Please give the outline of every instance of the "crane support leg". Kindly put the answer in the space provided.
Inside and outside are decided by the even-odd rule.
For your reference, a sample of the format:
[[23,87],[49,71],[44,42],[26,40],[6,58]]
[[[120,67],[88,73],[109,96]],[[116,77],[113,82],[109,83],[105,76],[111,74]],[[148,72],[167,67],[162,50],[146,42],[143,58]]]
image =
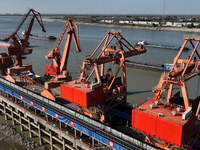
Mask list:
[[105,75],[104,74],[104,64],[101,64],[101,76]]
[[189,103],[187,93],[186,87],[184,82],[182,82],[181,88],[184,102],[185,106],[186,111],[189,107]]
[[173,86],[174,85],[170,83],[169,86],[167,98],[167,103],[169,103],[169,101],[172,95]]
[[199,104],[196,112],[196,116],[198,116],[200,109],[200,102]]

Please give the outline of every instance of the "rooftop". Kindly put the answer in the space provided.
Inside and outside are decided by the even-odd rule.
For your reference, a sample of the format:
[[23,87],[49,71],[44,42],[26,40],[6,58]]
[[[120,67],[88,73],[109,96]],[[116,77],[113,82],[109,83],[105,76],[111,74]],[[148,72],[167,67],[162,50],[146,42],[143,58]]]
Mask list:
[[[171,122],[182,126],[187,123],[188,120],[184,120],[182,119],[182,115],[185,111],[184,109],[180,109],[180,111],[177,110],[177,107],[170,106],[162,104],[160,104],[158,103],[157,105],[151,101],[149,100],[145,102],[140,105],[139,106],[139,110],[144,111],[142,112],[155,116],[163,117],[161,118],[163,119]],[[175,115],[172,113],[176,113]]]

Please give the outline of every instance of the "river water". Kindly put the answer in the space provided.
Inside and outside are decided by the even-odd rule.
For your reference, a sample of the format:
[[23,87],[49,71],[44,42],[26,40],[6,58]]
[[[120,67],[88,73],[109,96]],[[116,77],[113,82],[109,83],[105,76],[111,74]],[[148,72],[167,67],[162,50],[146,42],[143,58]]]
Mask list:
[[[91,55],[106,34],[105,32],[111,29],[120,30],[122,35],[131,43],[134,44],[140,40],[145,40],[150,43],[153,43],[167,45],[180,46],[184,43],[183,36],[187,34],[194,34],[186,32],[166,31],[160,31],[146,30],[126,28],[114,28],[110,27],[100,26],[85,25],[79,24],[79,33],[80,45],[82,52],[80,53],[76,53],[74,44],[72,41],[71,49],[69,57],[68,65],[68,69],[74,80],[80,76],[78,71],[81,69],[82,63],[86,55]],[[161,73],[154,72],[135,69],[127,68],[128,99],[131,104],[138,104],[144,101],[149,97],[153,97],[152,88],[158,84]],[[45,65],[49,64],[49,61],[45,60],[45,56],[49,53],[51,49],[55,48],[57,41],[45,41],[32,39],[29,40],[31,47],[33,49],[33,53],[26,58],[25,63],[30,63],[33,65],[33,69],[35,73],[41,75],[41,76],[45,74]],[[179,50],[171,50],[156,48],[147,48],[147,53],[132,57],[127,59],[131,60],[146,63],[157,64],[172,63],[174,58],[177,54]],[[37,22],[35,22],[32,32],[32,34],[36,34],[51,35],[55,36],[59,38],[66,22],[53,21],[55,22],[44,22],[45,27],[47,31],[46,33],[42,33],[41,29]],[[20,17],[0,17],[0,38],[4,38],[11,34],[16,28],[20,21]],[[197,89],[200,78],[194,78],[196,79],[187,83],[189,96],[191,98],[195,98],[199,92]],[[181,57],[186,58],[191,54],[191,50],[189,51],[184,51]],[[19,32],[19,34],[28,27],[26,21],[25,24]],[[65,39],[64,39],[60,46],[61,54],[64,46]],[[6,52],[6,48],[0,48],[0,52]],[[111,67],[114,69],[113,72],[116,71],[117,67]]]
[[[80,45],[82,52],[80,53],[76,53],[74,44],[72,41],[68,64],[68,69],[74,80],[79,77],[79,70],[81,69],[82,63],[86,55],[91,55],[101,41],[106,35],[105,31],[112,29],[116,30],[120,30],[122,35],[132,44],[134,44],[140,40],[145,40],[150,43],[153,43],[167,45],[180,46],[184,43],[183,36],[187,34],[194,34],[186,32],[166,31],[161,31],[145,30],[126,28],[115,28],[100,26],[85,25],[79,24],[79,33]],[[127,68],[128,99],[128,103],[129,102],[133,104],[138,104],[144,101],[149,97],[153,97],[152,88],[158,84],[161,73],[154,72]],[[41,75],[41,76],[45,74],[45,65],[51,63],[45,59],[45,55],[49,53],[51,49],[55,48],[57,41],[46,41],[31,39],[29,40],[31,48],[33,48],[33,53],[27,57],[24,63],[31,63],[33,67],[35,73]],[[174,58],[177,54],[179,50],[171,50],[156,48],[147,48],[147,53],[132,57],[128,58],[130,60],[147,63],[156,64],[172,63]],[[32,34],[53,35],[59,38],[66,22],[53,21],[55,22],[44,22],[45,27],[47,31],[46,33],[42,33],[42,31],[38,23],[35,21],[32,32]],[[0,38],[4,38],[11,34],[15,30],[18,25],[21,18],[19,17],[0,17]],[[197,79],[188,83],[188,91],[192,98],[196,97],[197,93]],[[190,55],[191,51],[184,51],[182,55],[183,58],[186,58]],[[27,24],[30,22],[25,22],[24,26],[18,31],[19,35],[23,30],[27,29]],[[65,41],[65,37],[60,46],[61,54],[63,49]],[[0,48],[0,52],[6,51],[4,47]],[[113,67],[115,71],[118,67]],[[109,68],[113,65],[108,65]]]

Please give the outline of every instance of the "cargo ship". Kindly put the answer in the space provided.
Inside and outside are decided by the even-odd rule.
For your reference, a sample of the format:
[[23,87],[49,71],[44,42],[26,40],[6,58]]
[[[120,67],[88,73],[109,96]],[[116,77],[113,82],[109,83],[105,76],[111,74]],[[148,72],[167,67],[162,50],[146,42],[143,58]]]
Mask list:
[[[29,38],[33,39],[44,40],[56,40],[56,37],[54,36],[48,36],[40,35],[30,34]],[[24,30],[21,34],[21,37],[25,38],[23,37],[25,37],[27,32],[25,31]]]
[[173,65],[174,64],[169,63],[161,64],[157,64],[155,65],[147,63],[133,62],[135,61],[126,60],[126,67],[139,69],[152,71],[159,72],[170,71]]
[[[160,48],[167,49],[171,49],[180,50],[181,47],[177,46],[170,46],[157,44],[153,44],[147,43],[148,42],[144,40],[142,41],[137,42],[137,45],[142,45],[148,47]],[[189,50],[189,48],[187,47],[185,47],[184,50]]]
[[[69,18],[56,46],[45,58],[52,60],[52,63],[46,66],[46,74],[43,78],[35,74],[31,65],[27,66],[23,65],[21,57],[17,57],[17,61],[21,64],[17,66],[7,67],[7,71],[0,75],[0,96],[29,110],[33,110],[37,113],[44,117],[47,113],[57,122],[63,123],[84,133],[92,137],[114,149],[124,150],[133,149],[146,149],[150,150],[161,149],[199,149],[198,145],[200,136],[200,124],[199,120],[200,100],[200,96],[193,100],[188,98],[185,82],[200,74],[200,57],[197,49],[200,39],[196,38],[184,37],[185,41],[178,54],[175,58],[171,70],[167,73],[163,74],[158,85],[154,90],[155,94],[153,100],[148,100],[136,107],[127,105],[126,99],[127,95],[126,70],[126,58],[146,53],[146,49],[142,46],[131,45],[121,34],[119,31],[107,31],[106,35],[91,55],[86,57],[80,71],[80,78],[72,80],[67,69],[68,58],[69,54],[72,37],[73,37],[77,53],[82,51],[79,46],[78,26]],[[185,46],[189,40],[190,43],[198,41],[189,58],[183,59],[179,59]],[[67,33],[66,44],[62,56],[59,51],[59,45],[65,33]],[[117,71],[113,73],[112,68],[105,69],[105,63],[111,63],[112,65],[119,64]],[[172,96],[173,85],[181,86],[182,98],[179,92]],[[165,102],[162,94],[165,90],[169,92]],[[118,42],[111,42],[114,38]],[[70,32],[66,32],[68,28]],[[118,74],[121,70],[122,74]]]

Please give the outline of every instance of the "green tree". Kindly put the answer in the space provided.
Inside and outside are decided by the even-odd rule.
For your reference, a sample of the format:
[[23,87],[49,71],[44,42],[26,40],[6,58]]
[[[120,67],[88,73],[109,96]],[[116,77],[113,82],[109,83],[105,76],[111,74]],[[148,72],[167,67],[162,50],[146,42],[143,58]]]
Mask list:
[[193,28],[194,26],[194,24],[192,23],[190,24],[189,25],[188,23],[187,28]]
[[152,27],[156,27],[158,26],[154,23],[152,23]]

